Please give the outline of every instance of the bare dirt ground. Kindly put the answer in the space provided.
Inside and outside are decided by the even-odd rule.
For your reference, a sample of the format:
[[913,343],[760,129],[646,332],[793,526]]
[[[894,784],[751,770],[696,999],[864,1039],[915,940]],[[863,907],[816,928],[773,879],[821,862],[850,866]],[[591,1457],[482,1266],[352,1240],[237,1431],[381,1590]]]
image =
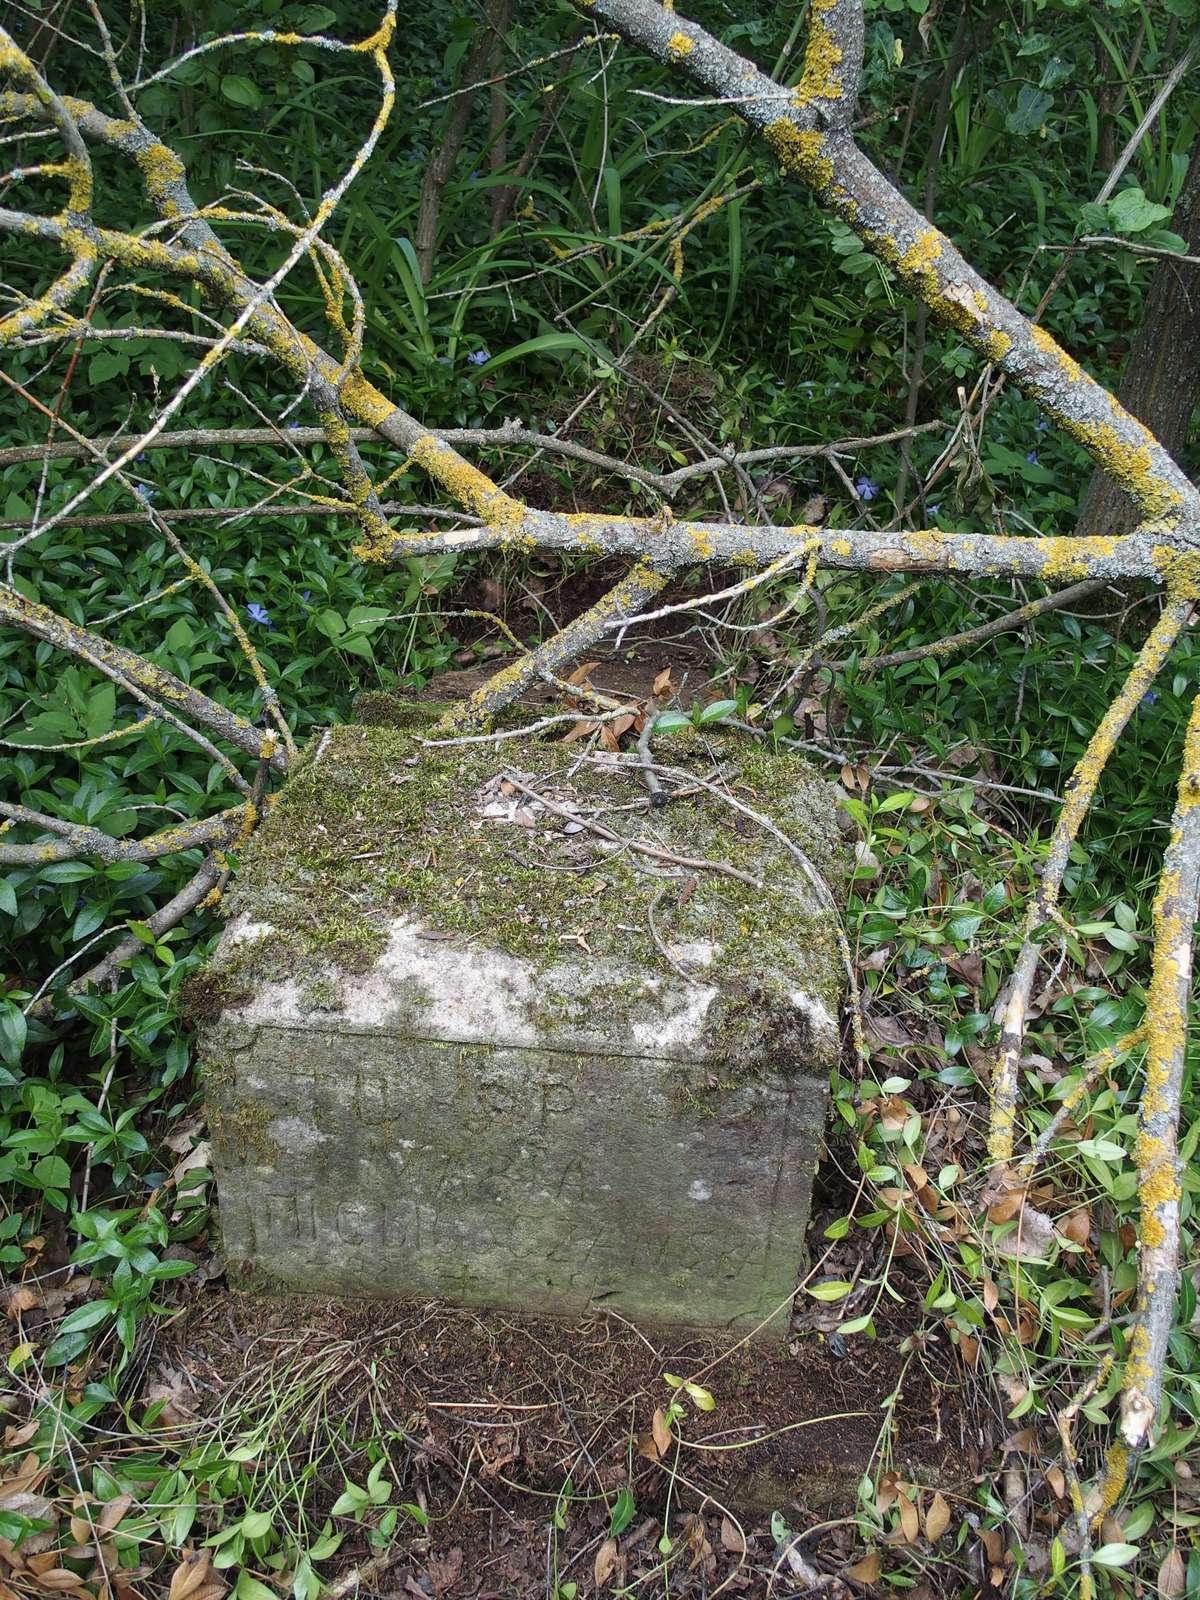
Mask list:
[[[878,1339],[829,1340],[817,1331],[768,1345],[640,1331],[610,1314],[571,1324],[451,1309],[440,1305],[264,1301],[210,1285],[156,1346],[151,1386],[172,1396],[166,1412],[202,1438],[213,1423],[262,1440],[262,1471],[281,1471],[280,1450],[319,1465],[307,1488],[310,1514],[324,1515],[348,1481],[363,1484],[372,1464],[361,1446],[372,1433],[388,1437],[389,1502],[413,1505],[428,1523],[402,1512],[398,1538],[381,1561],[367,1538],[383,1509],[371,1510],[343,1543],[334,1591],[497,1600],[623,1592],[691,1597],[717,1594],[838,1596],[864,1592],[846,1573],[862,1541],[850,1518],[858,1476],[876,1461],[881,1431],[887,1436],[892,1481],[908,1482],[915,1501],[939,1488],[951,1503],[968,1496],[987,1445],[959,1398],[960,1372],[946,1348],[905,1339],[916,1320],[909,1305],[894,1304]],[[685,1416],[665,1435],[662,1415],[675,1394],[664,1373],[702,1385],[717,1403],[707,1412],[688,1401]]]

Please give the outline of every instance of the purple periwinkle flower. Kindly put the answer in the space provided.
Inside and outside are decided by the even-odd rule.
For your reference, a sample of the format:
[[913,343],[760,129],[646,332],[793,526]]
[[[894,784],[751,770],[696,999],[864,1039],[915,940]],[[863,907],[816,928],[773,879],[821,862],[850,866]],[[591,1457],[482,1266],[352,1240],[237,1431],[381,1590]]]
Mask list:
[[861,499],[868,502],[874,499],[880,492],[880,486],[872,480],[864,473],[856,482],[855,489]]
[[1030,450],[1027,454],[1026,459],[1027,463],[1033,465],[1038,465],[1038,456],[1036,450]]
[[138,484],[134,486],[134,492],[137,497],[146,504],[152,504],[156,492],[151,488],[145,485]]
[[245,610],[252,621],[270,627],[272,626],[270,617],[266,607],[259,603],[254,602],[247,604]]
[[1151,689],[1146,691],[1141,698],[1141,705],[1145,707],[1150,707],[1154,705],[1159,698],[1157,692]]
[[1043,417],[1039,417],[1034,425],[1035,431],[1040,434],[1048,431],[1050,426],[1048,420]]
[[474,366],[481,366],[487,362],[490,358],[490,352],[485,348],[481,348],[468,354],[467,359],[468,363]]

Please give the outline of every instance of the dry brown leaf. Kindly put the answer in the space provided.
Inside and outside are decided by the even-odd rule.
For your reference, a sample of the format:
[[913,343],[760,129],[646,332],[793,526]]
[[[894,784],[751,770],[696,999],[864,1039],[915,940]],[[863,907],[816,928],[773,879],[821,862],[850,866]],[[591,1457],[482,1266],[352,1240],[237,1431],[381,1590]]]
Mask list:
[[662,1408],[656,1408],[652,1420],[652,1436],[660,1456],[665,1455],[670,1447],[672,1439],[671,1429]]
[[133,1502],[133,1496],[129,1494],[123,1494],[105,1504],[96,1522],[97,1528],[104,1532],[110,1532],[116,1528]]
[[41,1302],[38,1293],[29,1285],[16,1285],[6,1295],[5,1315],[14,1320],[24,1312],[36,1308]]
[[1157,1576],[1157,1591],[1162,1600],[1176,1600],[1185,1594],[1185,1564],[1180,1551],[1173,1547],[1164,1558],[1159,1568]]
[[925,1513],[925,1536],[931,1544],[936,1544],[946,1531],[950,1522],[950,1507],[943,1494],[936,1492]]
[[986,1528],[980,1530],[979,1536],[984,1548],[987,1560],[990,1566],[997,1567],[1002,1564],[1004,1557],[1004,1547],[1003,1536],[999,1528]]
[[18,1427],[14,1426],[6,1428],[4,1434],[4,1444],[7,1449],[16,1449],[29,1441],[37,1432],[40,1425],[39,1419],[35,1417],[26,1423]]
[[172,1575],[168,1596],[168,1600],[186,1600],[197,1593],[208,1580],[212,1553],[210,1548],[205,1547],[184,1555]]
[[228,1586],[220,1580],[214,1580],[207,1583],[191,1597],[191,1600],[223,1600],[228,1591]]
[[40,1587],[53,1591],[76,1591],[86,1593],[82,1588],[81,1580],[77,1574],[67,1569],[59,1567],[51,1567],[36,1574],[36,1581]]
[[901,1528],[905,1542],[909,1544],[915,1543],[920,1531],[920,1521],[917,1508],[906,1492],[901,1492],[898,1497],[898,1504]]
[[1090,1239],[1091,1223],[1090,1210],[1085,1206],[1072,1212],[1059,1223],[1059,1231],[1073,1242],[1083,1246],[1087,1245]]
[[566,682],[572,685],[584,685],[590,676],[601,664],[594,660],[582,663],[567,677]]
[[1061,1469],[1053,1464],[1045,1468],[1045,1479],[1055,1496],[1060,1499],[1065,1498],[1067,1491],[1065,1476]]
[[1004,1194],[989,1206],[987,1214],[988,1220],[996,1225],[1007,1222],[1016,1216],[1026,1202],[1025,1190],[1013,1190]]
[[656,697],[660,697],[668,693],[672,687],[672,668],[668,666],[658,673],[653,682],[653,693]]
[[846,1569],[843,1575],[857,1583],[867,1585],[875,1583],[879,1579],[881,1568],[881,1561],[880,1554],[876,1551],[872,1551],[852,1566]]
[[635,1435],[635,1445],[639,1455],[652,1462],[657,1462],[660,1458],[660,1453],[652,1433],[648,1429]]
[[618,1543],[616,1538],[610,1536],[604,1540],[597,1552],[594,1563],[594,1581],[597,1588],[604,1585],[615,1569],[618,1553]]
[[877,1490],[876,1503],[876,1508],[880,1516],[884,1515],[895,1503],[899,1493],[896,1473],[888,1472],[881,1476]]
[[464,1561],[464,1554],[462,1548],[456,1545],[442,1555],[431,1555],[426,1562],[427,1574],[435,1595],[445,1593],[456,1583],[462,1572]]
[[47,1475],[49,1468],[41,1465],[37,1453],[30,1451],[22,1460],[15,1474],[0,1482],[0,1500],[12,1494],[28,1492],[42,1479]]
[[743,1531],[727,1516],[723,1516],[720,1535],[722,1545],[725,1550],[738,1555],[744,1554],[746,1549],[746,1543]]

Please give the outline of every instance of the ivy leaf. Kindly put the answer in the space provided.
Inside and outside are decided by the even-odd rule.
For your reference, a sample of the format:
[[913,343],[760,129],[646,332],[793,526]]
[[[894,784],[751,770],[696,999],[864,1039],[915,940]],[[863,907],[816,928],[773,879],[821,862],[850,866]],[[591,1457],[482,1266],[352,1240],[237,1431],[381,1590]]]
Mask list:
[[1006,130],[1014,135],[1027,136],[1035,132],[1042,126],[1053,103],[1052,95],[1029,84],[1023,84],[1019,92],[1016,104],[1006,116]]
[[1124,235],[1139,233],[1171,217],[1171,208],[1150,201],[1139,186],[1134,186],[1123,190],[1107,202],[1108,222],[1114,232]]

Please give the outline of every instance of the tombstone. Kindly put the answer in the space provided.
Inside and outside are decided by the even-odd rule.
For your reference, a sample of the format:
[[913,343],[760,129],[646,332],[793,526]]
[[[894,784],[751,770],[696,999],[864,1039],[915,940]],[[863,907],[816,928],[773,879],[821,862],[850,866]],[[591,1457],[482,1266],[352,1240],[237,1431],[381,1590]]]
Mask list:
[[229,1279],[234,1286],[330,1296],[437,1297],[459,1304],[565,1317],[605,1307],[638,1322],[786,1336],[788,1304],[802,1265],[811,1186],[836,1048],[841,966],[827,884],[836,892],[842,872],[832,788],[795,757],[777,755],[741,735],[704,730],[654,742],[662,789],[651,789],[638,755],[561,742],[563,728],[480,743],[428,745],[432,715],[409,708],[391,724],[330,729],[297,767],[244,857],[221,946],[186,1001],[198,1022]]

